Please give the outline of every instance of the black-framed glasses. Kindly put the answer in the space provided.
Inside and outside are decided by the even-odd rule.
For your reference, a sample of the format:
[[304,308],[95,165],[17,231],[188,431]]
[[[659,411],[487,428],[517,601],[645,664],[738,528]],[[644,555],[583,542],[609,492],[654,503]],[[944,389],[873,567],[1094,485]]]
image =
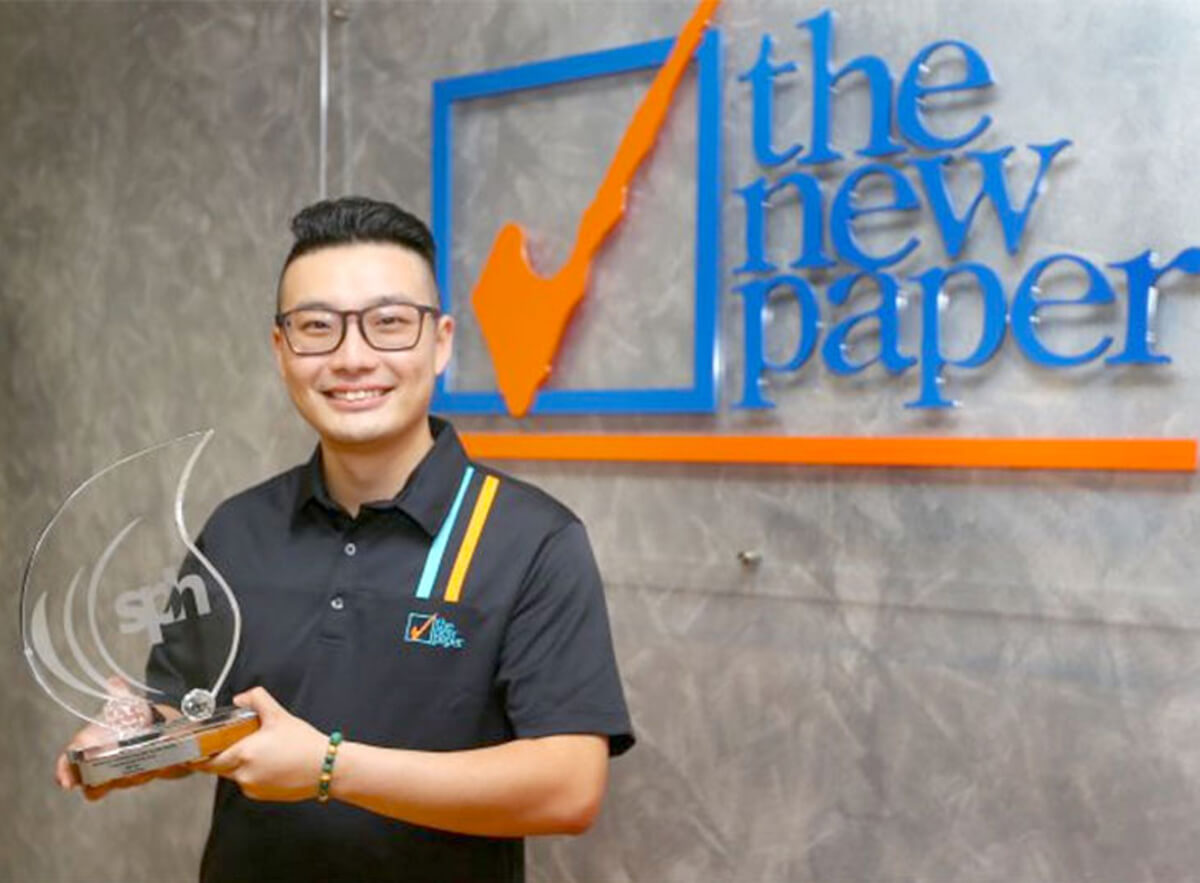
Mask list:
[[337,310],[321,307],[302,307],[275,315],[275,323],[282,331],[290,349],[297,355],[320,355],[333,353],[345,339],[348,317],[355,317],[362,337],[372,348],[382,351],[400,351],[414,348],[419,343],[426,314],[436,318],[442,314],[439,308],[406,302],[388,302],[357,310]]

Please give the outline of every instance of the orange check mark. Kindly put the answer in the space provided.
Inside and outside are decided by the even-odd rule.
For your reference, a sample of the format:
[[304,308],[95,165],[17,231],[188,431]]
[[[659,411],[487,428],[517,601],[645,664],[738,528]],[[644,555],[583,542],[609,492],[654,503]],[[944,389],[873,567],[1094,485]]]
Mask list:
[[438,617],[438,614],[432,614],[419,628],[415,626],[410,628],[409,637],[410,641],[415,642],[419,640],[422,636],[432,625]]
[[510,414],[520,417],[526,414],[536,394],[550,374],[569,319],[585,295],[596,252],[624,214],[627,188],[641,163],[648,154],[665,121],[670,102],[720,0],[701,0],[680,34],[632,118],[597,193],[582,216],[570,257],[559,271],[549,278],[541,275],[529,264],[524,231],[514,223],[505,224],[497,235],[472,296],[473,306],[495,369],[498,385]]

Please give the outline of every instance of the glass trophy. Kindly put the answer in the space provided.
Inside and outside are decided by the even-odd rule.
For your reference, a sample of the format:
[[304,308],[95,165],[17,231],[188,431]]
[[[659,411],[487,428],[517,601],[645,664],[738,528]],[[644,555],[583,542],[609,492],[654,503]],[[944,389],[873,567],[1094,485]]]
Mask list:
[[82,784],[94,786],[215,755],[258,728],[258,716],[250,710],[218,705],[236,657],[242,618],[230,586],[189,535],[183,516],[184,498],[193,469],[214,431],[208,430],[187,435],[125,457],[85,481],[64,501],[38,538],[25,569],[20,597],[23,652],[37,682],[56,703],[93,726],[87,729],[88,744],[67,752]]

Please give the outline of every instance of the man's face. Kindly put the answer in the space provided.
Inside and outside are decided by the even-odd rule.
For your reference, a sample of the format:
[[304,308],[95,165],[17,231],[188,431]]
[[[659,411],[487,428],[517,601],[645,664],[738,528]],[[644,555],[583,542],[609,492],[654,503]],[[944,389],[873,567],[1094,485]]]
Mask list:
[[[454,322],[450,316],[423,315],[420,339],[414,348],[401,351],[379,351],[368,345],[355,318],[348,317],[343,342],[334,352],[321,355],[296,355],[277,326],[273,333],[273,345],[281,375],[299,412],[327,444],[375,448],[404,443],[426,420],[436,375],[444,369],[451,355]],[[437,307],[436,285],[425,261],[418,254],[398,245],[363,243],[322,248],[293,260],[280,282],[280,313],[306,306],[338,310],[362,309],[394,299]]]

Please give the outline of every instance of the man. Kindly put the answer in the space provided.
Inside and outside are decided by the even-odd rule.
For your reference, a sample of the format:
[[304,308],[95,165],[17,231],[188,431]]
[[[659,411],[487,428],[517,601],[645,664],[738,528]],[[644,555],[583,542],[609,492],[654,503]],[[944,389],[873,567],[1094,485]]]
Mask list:
[[[321,438],[313,459],[223,503],[209,519],[198,544],[237,594],[244,630],[228,688],[235,703],[258,711],[262,729],[197,768],[221,776],[200,877],[205,880],[521,880],[525,835],[583,832],[595,818],[605,789],[608,759],[634,743],[609,638],[602,588],[583,527],[566,508],[533,487],[468,460],[451,426],[428,415],[434,380],[451,358],[455,320],[438,309],[432,237],[422,222],[395,206],[359,197],[310,205],[292,220],[296,240],[281,274],[272,347],[294,405]],[[149,682],[177,695],[188,658],[186,631],[167,637],[150,661]],[[59,783],[74,784],[60,758]]]

